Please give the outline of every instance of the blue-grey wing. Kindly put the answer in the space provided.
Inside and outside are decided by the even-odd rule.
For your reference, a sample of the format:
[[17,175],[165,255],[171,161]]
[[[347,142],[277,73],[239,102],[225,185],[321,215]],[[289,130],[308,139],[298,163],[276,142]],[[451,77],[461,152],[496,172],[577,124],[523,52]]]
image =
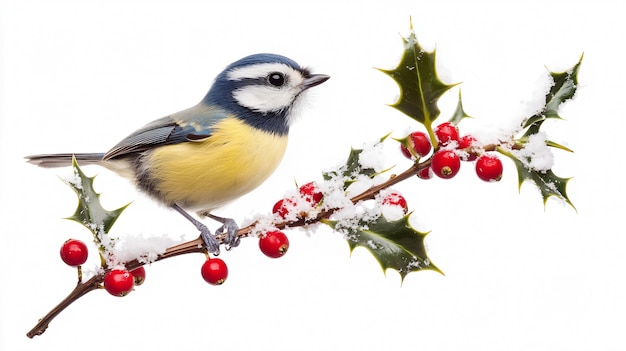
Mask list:
[[228,115],[225,111],[217,108],[200,103],[192,108],[158,119],[137,130],[122,140],[104,155],[103,160],[107,160],[119,157],[142,152],[156,147],[184,142],[191,142],[200,141],[210,137],[212,130],[214,124]]

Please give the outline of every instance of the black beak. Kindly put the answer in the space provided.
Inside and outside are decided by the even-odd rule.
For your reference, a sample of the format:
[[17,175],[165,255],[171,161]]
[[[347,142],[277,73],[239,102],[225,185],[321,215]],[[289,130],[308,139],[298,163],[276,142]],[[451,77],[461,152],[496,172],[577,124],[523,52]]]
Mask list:
[[330,78],[330,76],[322,74],[309,74],[305,79],[303,83],[303,90],[319,85],[326,81]]

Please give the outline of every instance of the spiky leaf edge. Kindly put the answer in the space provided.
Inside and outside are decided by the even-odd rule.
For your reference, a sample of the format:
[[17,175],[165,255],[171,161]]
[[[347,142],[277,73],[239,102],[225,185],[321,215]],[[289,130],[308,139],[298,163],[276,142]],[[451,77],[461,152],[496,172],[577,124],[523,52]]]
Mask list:
[[[373,221],[366,222],[361,220],[357,228],[340,228],[339,231],[343,233],[351,253],[358,247],[363,247],[368,250],[380,265],[384,273],[389,269],[397,270],[403,282],[408,273],[426,270],[431,270],[443,274],[441,270],[427,257],[424,239],[430,232],[423,233],[415,229],[410,225],[409,219],[411,212],[400,219],[389,222],[384,216],[379,216]],[[321,221],[337,231],[337,221],[328,220]],[[382,249],[389,247],[396,248],[388,252]]]
[[432,125],[440,113],[437,103],[440,97],[446,92],[459,83],[449,85],[442,82],[437,75],[436,66],[436,49],[429,53],[420,46],[411,22],[409,37],[402,37],[405,49],[401,60],[396,68],[391,70],[376,68],[380,71],[391,77],[398,85],[400,92],[398,100],[390,105],[406,115],[424,125],[429,134],[434,147],[437,148],[437,142],[432,129]]
[[573,208],[576,209],[566,192],[567,183],[573,178],[563,178],[554,174],[552,170],[540,171],[528,168],[521,160],[517,158],[515,154],[501,148],[498,148],[498,152],[510,158],[515,164],[518,174],[518,191],[521,191],[522,184],[526,181],[532,181],[539,190],[542,196],[544,207],[546,204],[548,199],[553,196],[563,200]]
[[78,164],[74,156],[72,158],[72,167],[74,178],[70,180],[66,179],[63,181],[73,189],[78,198],[78,204],[74,214],[66,219],[72,220],[81,224],[91,231],[93,235],[95,244],[101,245],[102,240],[101,235],[107,234],[110,230],[123,211],[130,203],[112,211],[106,210],[102,205],[99,198],[100,194],[95,191],[93,185],[95,177],[87,177]]

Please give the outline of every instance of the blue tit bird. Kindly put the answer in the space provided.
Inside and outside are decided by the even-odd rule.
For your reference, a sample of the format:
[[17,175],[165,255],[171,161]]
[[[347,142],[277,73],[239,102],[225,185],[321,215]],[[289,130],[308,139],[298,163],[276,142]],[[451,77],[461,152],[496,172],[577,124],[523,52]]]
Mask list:
[[220,244],[207,227],[187,211],[196,211],[200,217],[207,216],[221,222],[222,226],[216,231],[216,235],[226,233],[224,241],[228,249],[239,244],[235,220],[215,216],[210,212],[253,190],[265,181],[278,166],[285,152],[289,129],[307,90],[329,80],[329,75],[314,74],[287,57],[274,54],[255,54],[243,58],[229,65],[216,78],[211,88],[201,102],[190,108],[156,120],[133,132],[105,153],[46,154],[26,156],[28,162],[43,167],[56,167],[69,166],[73,155],[82,165],[97,164],[132,180],[140,190],[183,215],[200,231],[200,235],[210,253],[219,254]]

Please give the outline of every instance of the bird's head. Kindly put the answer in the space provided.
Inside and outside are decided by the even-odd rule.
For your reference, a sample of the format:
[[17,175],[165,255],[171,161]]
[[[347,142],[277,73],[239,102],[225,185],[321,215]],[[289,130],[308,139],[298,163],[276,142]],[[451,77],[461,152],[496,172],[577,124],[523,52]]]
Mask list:
[[311,74],[308,69],[300,67],[297,63],[286,57],[273,54],[255,54],[241,59],[229,65],[223,72],[219,74],[203,102],[210,105],[216,105],[232,113],[252,126],[274,133],[281,134],[287,134],[292,119],[290,114],[296,105],[302,100],[303,92],[328,80],[329,76],[321,74]]

